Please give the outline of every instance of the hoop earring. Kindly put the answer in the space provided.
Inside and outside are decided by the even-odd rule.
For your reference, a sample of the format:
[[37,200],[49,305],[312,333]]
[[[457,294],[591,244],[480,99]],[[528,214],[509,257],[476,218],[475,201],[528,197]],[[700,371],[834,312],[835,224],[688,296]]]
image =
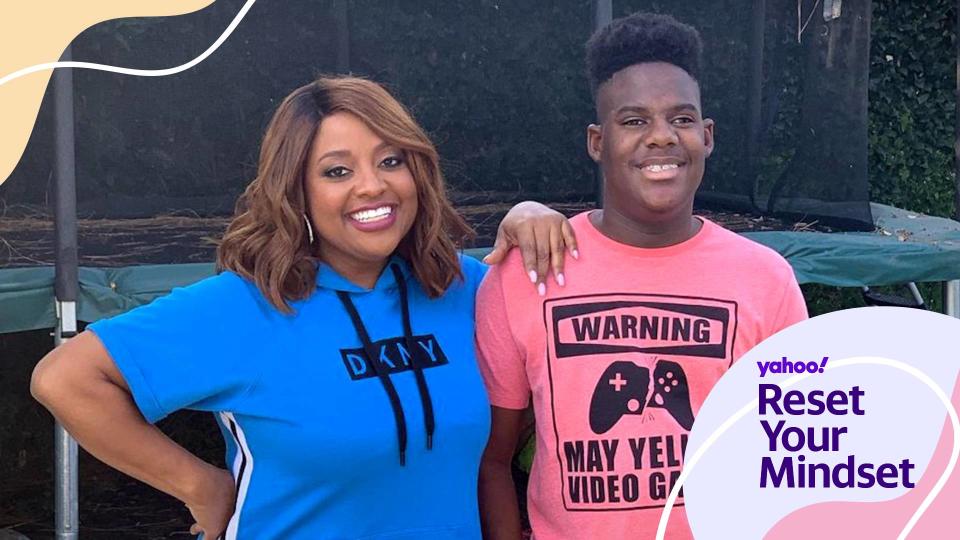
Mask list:
[[303,217],[306,227],[309,245],[313,245],[315,240],[313,231],[312,226],[309,219],[304,212]]

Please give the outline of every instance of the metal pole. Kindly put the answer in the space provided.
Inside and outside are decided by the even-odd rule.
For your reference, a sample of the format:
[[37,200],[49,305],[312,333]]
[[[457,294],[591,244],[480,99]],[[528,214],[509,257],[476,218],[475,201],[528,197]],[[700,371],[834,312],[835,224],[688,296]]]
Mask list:
[[349,20],[349,8],[347,0],[336,0],[333,4],[333,16],[337,27],[336,31],[337,39],[337,73],[344,74],[350,73],[350,43]]
[[[595,0],[594,10],[593,33],[606,26],[612,22],[612,15],[613,9],[612,4],[612,0]],[[599,208],[603,206],[603,198],[604,194],[603,177],[598,166],[594,169],[596,189],[596,204]]]
[[[958,39],[955,53],[956,65],[955,118],[955,178],[954,182],[955,186],[954,200],[955,204],[954,213],[954,219],[960,221],[960,39]],[[960,38],[960,0],[957,0],[955,26],[955,36]]]
[[944,313],[949,316],[953,317],[960,318],[960,280],[944,281],[943,284],[943,295]]
[[748,119],[747,128],[747,166],[748,176],[751,180],[752,188],[750,193],[751,201],[754,207],[758,209],[760,139],[761,135],[763,74],[765,26],[765,0],[753,0],[752,16],[749,37]]
[[596,0],[595,7],[594,31],[598,30],[609,24],[612,20],[612,0]]
[[[956,65],[955,119],[955,199],[954,218],[960,221],[960,40],[955,51]],[[943,282],[943,293],[944,313],[950,316],[960,318],[960,279]],[[960,37],[960,0],[957,0],[956,5],[955,34]]]
[[[77,228],[76,215],[74,107],[72,69],[58,69],[53,74],[55,129],[55,208],[54,212],[56,264],[55,291],[58,323],[54,336],[55,347],[73,337],[77,331],[76,305],[78,284]],[[78,500],[78,452],[76,442],[57,421],[55,428],[55,530],[57,540],[75,540],[79,538]],[[64,53],[62,60],[70,60],[71,52],[69,46]]]

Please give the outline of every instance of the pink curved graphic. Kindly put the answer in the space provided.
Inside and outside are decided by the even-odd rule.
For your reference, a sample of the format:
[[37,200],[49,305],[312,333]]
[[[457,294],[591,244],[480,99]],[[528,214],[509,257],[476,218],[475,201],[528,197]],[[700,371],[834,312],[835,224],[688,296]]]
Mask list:
[[[867,538],[872,539],[893,539],[900,533],[947,466],[952,444],[952,429],[948,419],[945,424],[932,459],[916,487],[900,497],[889,501],[868,503],[830,502],[814,505],[795,511],[778,522],[765,536],[765,540],[805,540],[816,538],[822,540]],[[909,535],[908,540],[937,540],[947,538],[960,538],[960,474],[952,474],[937,498],[932,503]],[[951,399],[955,408],[960,409],[960,378],[959,376]]]

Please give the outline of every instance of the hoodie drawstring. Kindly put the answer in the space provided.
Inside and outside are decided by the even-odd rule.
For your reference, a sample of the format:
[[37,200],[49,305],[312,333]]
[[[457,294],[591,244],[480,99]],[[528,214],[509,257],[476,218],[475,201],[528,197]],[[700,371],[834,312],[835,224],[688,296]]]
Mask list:
[[363,348],[368,359],[389,398],[394,415],[398,440],[400,465],[405,466],[405,452],[407,444],[407,433],[404,415],[398,394],[388,374],[384,370],[377,360],[378,356],[356,309],[347,292],[337,290],[337,294],[351,318],[354,327],[363,345]]
[[394,264],[391,268],[399,288],[400,297],[403,308],[402,312],[405,343],[409,353],[421,401],[426,432],[426,450],[432,450],[432,441],[435,430],[435,420],[432,401],[422,368],[415,350],[411,326],[406,281],[398,265]]
[[[388,396],[394,416],[398,440],[400,465],[405,467],[405,455],[407,444],[407,433],[405,417],[399,396],[389,374],[378,361],[379,356],[369,336],[356,308],[346,291],[336,291],[337,295],[347,312],[358,336],[361,341],[368,360]],[[415,350],[410,320],[408,297],[405,280],[398,266],[393,264],[391,268],[399,288],[402,310],[404,333],[404,340],[415,376],[423,410],[427,445],[428,450],[432,449],[432,440],[435,428],[434,414],[431,396]]]

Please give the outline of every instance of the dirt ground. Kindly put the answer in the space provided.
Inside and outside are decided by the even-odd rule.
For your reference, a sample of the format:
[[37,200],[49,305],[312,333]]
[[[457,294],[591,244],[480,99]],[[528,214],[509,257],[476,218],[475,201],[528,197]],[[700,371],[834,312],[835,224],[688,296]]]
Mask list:
[[[52,417],[30,398],[27,387],[32,366],[50,347],[49,331],[34,331],[0,336],[0,358],[5,369],[0,370],[0,533],[6,527],[36,540],[53,538],[53,518]],[[117,220],[80,220],[78,235],[81,266],[123,266],[137,264],[169,264],[213,261],[215,250],[214,239],[220,236],[230,220],[173,214],[147,219]],[[81,451],[80,486],[81,537],[85,539],[142,539],[189,538],[190,515],[180,502],[118,473]],[[51,265],[54,261],[53,224],[47,215],[0,216],[0,268]],[[185,411],[165,419],[159,426],[170,436],[205,459],[222,465],[223,443],[211,415]],[[458,208],[478,233],[474,246],[491,246],[499,222],[511,205],[507,204],[481,204]],[[812,225],[734,213],[697,212],[736,231],[785,230],[806,230]],[[566,203],[551,205],[568,216],[593,208],[591,203]]]
[[[84,266],[116,267],[138,264],[175,264],[213,261],[215,252],[215,240],[221,236],[230,220],[225,217],[198,217],[185,213],[142,219],[82,219],[78,221],[79,263]],[[50,265],[54,263],[54,246],[53,223],[49,216],[37,214],[12,217],[0,216],[0,268]],[[806,230],[817,224],[790,222],[774,218],[753,216],[739,213],[698,210],[698,213],[737,232],[780,230]],[[476,230],[477,236],[470,247],[490,246],[495,237],[498,224],[512,205],[503,203],[461,206],[459,211]],[[591,202],[550,204],[558,211],[570,216],[595,207]]]

